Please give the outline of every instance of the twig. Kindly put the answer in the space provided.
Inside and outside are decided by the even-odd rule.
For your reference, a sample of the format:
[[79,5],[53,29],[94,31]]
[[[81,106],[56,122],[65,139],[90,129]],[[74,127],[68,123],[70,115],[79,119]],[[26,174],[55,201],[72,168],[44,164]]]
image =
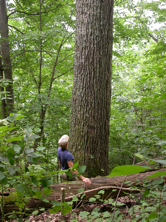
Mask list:
[[111,222],[113,222],[116,208],[117,203],[120,193],[123,188],[122,188],[125,180],[127,176],[128,175],[126,175],[123,182],[122,183],[117,196],[116,199],[116,200],[113,213],[112,215],[112,219]]
[[[121,192],[121,190],[128,191],[134,191],[132,192],[137,191],[141,191],[138,189],[133,189],[127,188],[123,188],[122,189],[123,183],[121,187],[111,186],[105,186],[89,190],[76,194],[78,195],[75,196],[79,197],[83,194],[87,194],[92,192],[106,189],[119,189]],[[67,201],[71,200],[73,196],[68,196],[70,197],[66,197],[65,200],[66,201]]]
[[[62,205],[64,205],[63,204],[65,201],[65,188],[61,188],[61,201]],[[63,207],[64,206],[62,206],[61,209],[61,213],[62,213]]]
[[70,71],[73,70],[73,66],[72,68],[61,74],[57,76],[53,79],[53,81],[58,78],[62,76],[63,75],[64,75]]
[[1,218],[3,222],[4,210],[4,198],[3,200],[4,196],[3,189],[3,184],[2,187],[2,192],[1,205]]

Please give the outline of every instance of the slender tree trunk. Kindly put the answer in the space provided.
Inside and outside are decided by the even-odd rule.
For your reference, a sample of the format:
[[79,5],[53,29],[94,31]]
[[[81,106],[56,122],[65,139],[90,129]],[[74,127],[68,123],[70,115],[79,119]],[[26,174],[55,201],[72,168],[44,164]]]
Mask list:
[[6,88],[7,97],[6,102],[7,109],[6,111],[8,116],[14,109],[14,103],[13,88],[12,69],[10,56],[10,52],[8,36],[8,23],[7,12],[6,7],[5,0],[0,0],[0,26],[1,42],[2,58],[4,74],[5,74],[5,79],[8,80],[9,83],[7,87]]
[[[40,138],[37,138],[35,141],[34,148],[36,148],[37,147],[39,142],[43,139],[44,135],[44,125],[46,110],[46,108],[43,108],[43,106],[41,96],[42,79],[42,64],[43,60],[42,45],[42,39],[40,35],[39,45],[40,53],[39,70],[39,78],[38,78],[39,80],[37,85],[38,89],[38,94],[40,95],[39,99],[40,103],[40,109],[39,113],[40,121],[40,133],[39,131]],[[42,19],[41,14],[42,2],[43,1],[39,0],[39,14],[40,34],[42,34]]]
[[[3,86],[0,85],[1,99],[1,109],[2,119],[6,118],[7,117],[6,108],[6,103],[4,97],[5,90]],[[3,78],[3,69],[1,57],[1,48],[0,50],[0,80],[3,80],[4,76]]]
[[81,1],[76,1],[76,23],[75,46],[74,77],[73,83],[72,106],[70,133],[69,149],[73,154],[75,158],[75,161],[79,161],[79,165],[87,165],[87,175],[91,177],[99,175],[108,175],[108,154],[109,132],[110,109],[111,91],[111,69],[113,36],[112,32],[113,22],[113,0],[83,0]]

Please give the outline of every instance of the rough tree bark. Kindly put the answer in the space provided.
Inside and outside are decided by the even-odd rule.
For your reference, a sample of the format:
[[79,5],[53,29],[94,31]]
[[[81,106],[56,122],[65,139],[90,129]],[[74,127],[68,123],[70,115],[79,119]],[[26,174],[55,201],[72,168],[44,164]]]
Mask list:
[[72,106],[70,134],[69,149],[73,154],[75,158],[75,161],[78,161],[80,165],[87,165],[87,176],[92,177],[99,175],[108,175],[108,153],[109,131],[110,108],[111,92],[111,74],[112,48],[113,36],[112,32],[113,20],[113,0],[83,0],[81,1],[76,1],[76,22],[75,45],[74,77],[73,83]]
[[7,87],[6,85],[6,94],[7,92],[6,101],[6,107],[7,117],[12,111],[13,113],[14,105],[13,86],[12,71],[11,61],[10,56],[10,52],[8,36],[8,20],[6,7],[5,0],[0,0],[0,25],[1,43],[2,62],[5,78],[9,83]]

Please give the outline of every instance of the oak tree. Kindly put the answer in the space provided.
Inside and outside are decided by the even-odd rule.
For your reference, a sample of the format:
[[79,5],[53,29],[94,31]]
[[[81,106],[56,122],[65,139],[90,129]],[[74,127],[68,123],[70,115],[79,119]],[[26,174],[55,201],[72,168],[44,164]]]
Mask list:
[[111,91],[111,70],[112,48],[113,36],[112,32],[113,22],[113,0],[83,0],[81,1],[76,1],[76,21],[75,44],[74,74],[73,81],[72,108],[70,134],[69,150],[72,150],[74,156],[80,165],[87,165],[87,176],[108,175],[108,150],[109,128],[110,111]]

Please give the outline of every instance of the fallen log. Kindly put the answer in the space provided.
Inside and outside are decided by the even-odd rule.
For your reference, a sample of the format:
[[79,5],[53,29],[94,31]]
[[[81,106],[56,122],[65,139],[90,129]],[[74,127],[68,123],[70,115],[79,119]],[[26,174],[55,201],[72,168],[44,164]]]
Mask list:
[[[105,190],[105,192],[103,196],[103,198],[107,198],[108,196],[112,198],[116,197],[116,196],[120,188],[123,195],[123,191],[128,192],[126,193],[141,192],[137,189],[131,189],[130,187],[134,186],[138,185],[136,186],[142,187],[143,183],[144,183],[145,177],[149,176],[157,172],[161,171],[165,171],[166,169],[159,169],[161,170],[134,174],[126,176],[108,177],[101,177],[91,178],[91,185],[86,185],[81,181],[76,181],[58,184],[53,185],[49,188],[51,188],[51,194],[46,198],[50,201],[47,203],[45,202],[36,198],[29,198],[28,202],[26,203],[25,208],[27,209],[26,212],[29,213],[34,211],[34,209],[45,208],[45,210],[51,208],[52,206],[51,202],[52,200],[56,201],[60,201],[61,199],[61,188],[65,188],[65,201],[71,201],[74,195],[76,195],[80,199],[81,195],[85,194],[83,200],[87,200],[88,201],[90,197],[92,197],[97,194],[99,190]],[[16,205],[16,201],[19,205],[19,201],[20,203],[24,200],[19,199],[14,189],[12,189],[8,191],[10,192],[5,192],[4,201],[4,213],[7,214],[15,210],[15,211],[19,211],[19,207]],[[81,194],[78,190],[81,188],[85,189],[84,190]],[[127,181],[131,181],[131,183],[126,183],[124,182]],[[120,187],[123,182],[123,186],[121,189]],[[149,179],[147,180],[152,180],[157,179],[155,178],[153,179]],[[0,193],[1,196],[3,194],[1,193]]]

